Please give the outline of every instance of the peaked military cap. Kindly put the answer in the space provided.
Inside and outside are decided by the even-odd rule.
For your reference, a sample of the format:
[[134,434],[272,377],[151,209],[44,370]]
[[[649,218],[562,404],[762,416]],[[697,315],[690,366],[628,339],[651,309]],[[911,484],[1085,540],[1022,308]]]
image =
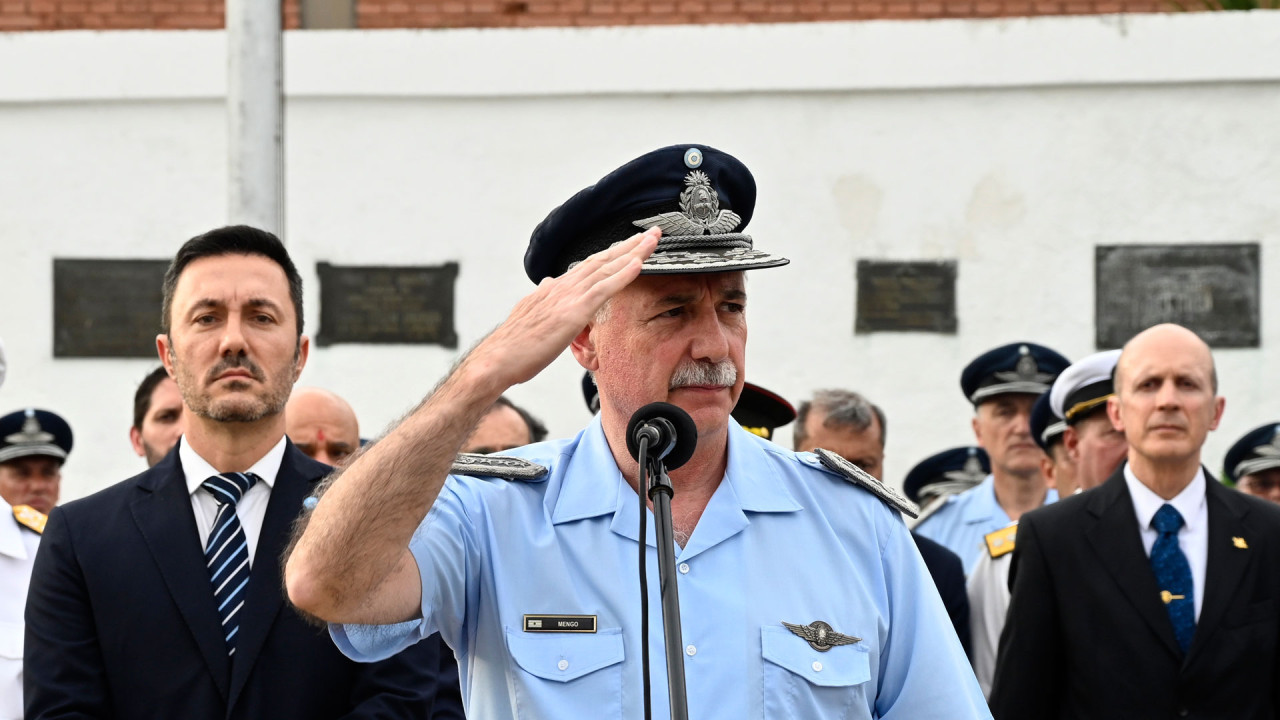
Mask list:
[[1050,397],[1051,391],[1042,394],[1033,405],[1030,416],[1030,429],[1033,439],[1041,449],[1048,453],[1054,444],[1061,441],[1067,425],[1063,419],[1055,414],[1051,406]]
[[70,427],[65,420],[53,412],[29,408],[0,417],[0,463],[27,456],[48,456],[63,461],[68,455],[73,445],[73,435]]
[[795,408],[785,399],[773,392],[748,382],[744,382],[743,389],[738,402],[730,414],[745,430],[770,440],[775,430],[795,420],[797,414]]
[[1242,477],[1265,470],[1280,467],[1280,423],[1274,423],[1255,428],[1234,443],[1227,452],[1224,461],[1224,473],[1233,483],[1238,482]]
[[1039,395],[1048,390],[1055,377],[1070,364],[1066,358],[1049,348],[1029,342],[1022,342],[1002,346],[984,353],[970,363],[963,371],[961,377],[961,387],[966,397],[976,406],[984,400],[997,395],[1015,393]]
[[663,235],[654,254],[644,262],[641,274],[703,273],[771,267],[787,264],[789,260],[753,249],[753,239],[744,233],[754,210],[756,187],[750,171],[733,156],[705,145],[674,145],[647,153],[611,172],[595,184],[580,191],[546,217],[533,231],[524,261],[527,274],[534,282],[561,274],[589,256],[650,227],[661,227]]
[[1067,424],[1072,425],[1099,410],[1105,409],[1107,399],[1114,394],[1113,373],[1121,352],[1118,348],[1092,354],[1072,364],[1055,380],[1050,395],[1050,402],[1054,414],[1064,419]]
[[981,448],[974,446],[963,446],[942,451],[923,460],[913,467],[904,480],[904,493],[918,505],[931,496],[942,494],[949,495],[961,492],[981,483],[990,472],[990,462],[987,453]]

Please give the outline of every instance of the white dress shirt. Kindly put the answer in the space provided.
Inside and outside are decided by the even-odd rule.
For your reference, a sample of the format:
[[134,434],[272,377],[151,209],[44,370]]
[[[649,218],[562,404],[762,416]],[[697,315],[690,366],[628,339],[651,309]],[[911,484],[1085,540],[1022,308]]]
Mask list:
[[[280,468],[286,446],[286,439],[283,435],[279,442],[246,471],[260,476],[261,480],[248,490],[237,505],[237,514],[245,534],[251,568],[255,556],[257,544],[271,491]],[[220,473],[188,445],[184,435],[179,441],[179,457],[185,476],[202,548],[207,544],[217,514],[218,504],[210,493],[202,489],[201,484],[208,478]]]
[[20,720],[23,716],[22,689],[22,663],[24,632],[24,611],[31,572],[41,535],[19,525],[9,504],[0,498],[0,720]]
[[1179,546],[1189,563],[1194,585],[1194,613],[1198,622],[1203,601],[1207,562],[1208,524],[1206,493],[1206,482],[1203,470],[1197,470],[1195,477],[1177,496],[1167,501],[1146,486],[1134,474],[1127,462],[1124,468],[1124,475],[1133,503],[1145,551],[1149,558],[1159,533],[1151,526],[1155,514],[1166,502],[1172,505],[1183,516],[1184,524],[1178,533]]

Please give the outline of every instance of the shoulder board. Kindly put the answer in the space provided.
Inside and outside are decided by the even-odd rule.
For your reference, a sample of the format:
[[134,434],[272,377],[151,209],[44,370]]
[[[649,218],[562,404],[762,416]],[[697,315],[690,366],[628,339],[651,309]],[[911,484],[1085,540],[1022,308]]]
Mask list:
[[825,468],[844,477],[850,482],[869,491],[890,506],[913,518],[917,517],[920,511],[916,505],[900,493],[871,476],[857,466],[831,451],[821,448],[813,450]]
[[46,524],[47,516],[28,505],[17,505],[12,508],[14,517],[19,524],[39,534],[42,534]]
[[985,535],[984,539],[991,558],[995,559],[1014,551],[1017,527],[1015,523],[1004,528]]
[[523,459],[509,456],[460,453],[456,457],[449,474],[479,477],[495,477],[510,480],[535,480],[547,474],[547,468]]
[[916,517],[907,521],[908,529],[914,530],[945,506],[954,494],[944,494],[933,496],[927,500]]

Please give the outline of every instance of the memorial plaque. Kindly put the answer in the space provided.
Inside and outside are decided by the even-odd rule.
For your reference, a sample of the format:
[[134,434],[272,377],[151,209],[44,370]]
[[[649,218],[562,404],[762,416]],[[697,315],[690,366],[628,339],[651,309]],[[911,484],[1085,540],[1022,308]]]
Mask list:
[[454,289],[458,271],[456,262],[438,266],[401,267],[383,266],[337,266],[326,263],[317,263],[320,286],[320,324],[316,342],[322,346],[343,343],[410,344],[435,344],[450,348],[457,348],[457,337],[454,326]]
[[169,260],[58,259],[54,258],[54,357],[62,358],[81,357],[156,358],[155,336],[160,332],[163,276],[169,264]]
[[1100,349],[1120,347],[1135,334],[1155,324],[1173,322],[1195,331],[1212,347],[1225,348],[1258,347],[1260,342],[1260,252],[1258,243],[1219,244],[1098,246],[1095,251],[1095,344]]
[[857,265],[857,295],[855,333],[860,334],[888,331],[918,331],[953,334],[957,331],[955,290],[957,271],[956,261],[892,261],[860,260]]

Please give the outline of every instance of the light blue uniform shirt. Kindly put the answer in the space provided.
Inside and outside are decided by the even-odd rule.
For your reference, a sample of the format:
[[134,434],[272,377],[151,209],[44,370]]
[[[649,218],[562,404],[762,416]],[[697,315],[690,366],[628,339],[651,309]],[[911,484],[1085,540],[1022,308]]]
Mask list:
[[[982,554],[986,551],[984,536],[1008,526],[1012,521],[996,499],[993,475],[989,474],[981,483],[961,493],[948,497],[945,504],[914,529],[917,533],[944,545],[959,556],[963,563],[965,575],[970,575]],[[1044,505],[1056,502],[1058,498],[1057,489],[1049,488]]]
[[[731,425],[726,479],[716,489],[686,546],[678,549],[678,583],[690,717],[743,719],[894,718],[901,720],[991,718],[929,574],[898,514],[873,495],[824,470],[812,454],[798,455]],[[467,715],[488,720],[643,717],[638,559],[638,497],[619,472],[598,419],[575,438],[512,451],[550,469],[536,482],[451,476],[409,545],[423,580],[423,619],[387,626],[330,626],[334,641],[346,655],[365,662],[385,658],[438,630],[457,655]],[[654,718],[669,718],[653,516],[648,517],[650,649]],[[595,615],[595,633],[525,633],[524,614]],[[819,620],[861,641],[819,652],[781,624],[806,625]]]

